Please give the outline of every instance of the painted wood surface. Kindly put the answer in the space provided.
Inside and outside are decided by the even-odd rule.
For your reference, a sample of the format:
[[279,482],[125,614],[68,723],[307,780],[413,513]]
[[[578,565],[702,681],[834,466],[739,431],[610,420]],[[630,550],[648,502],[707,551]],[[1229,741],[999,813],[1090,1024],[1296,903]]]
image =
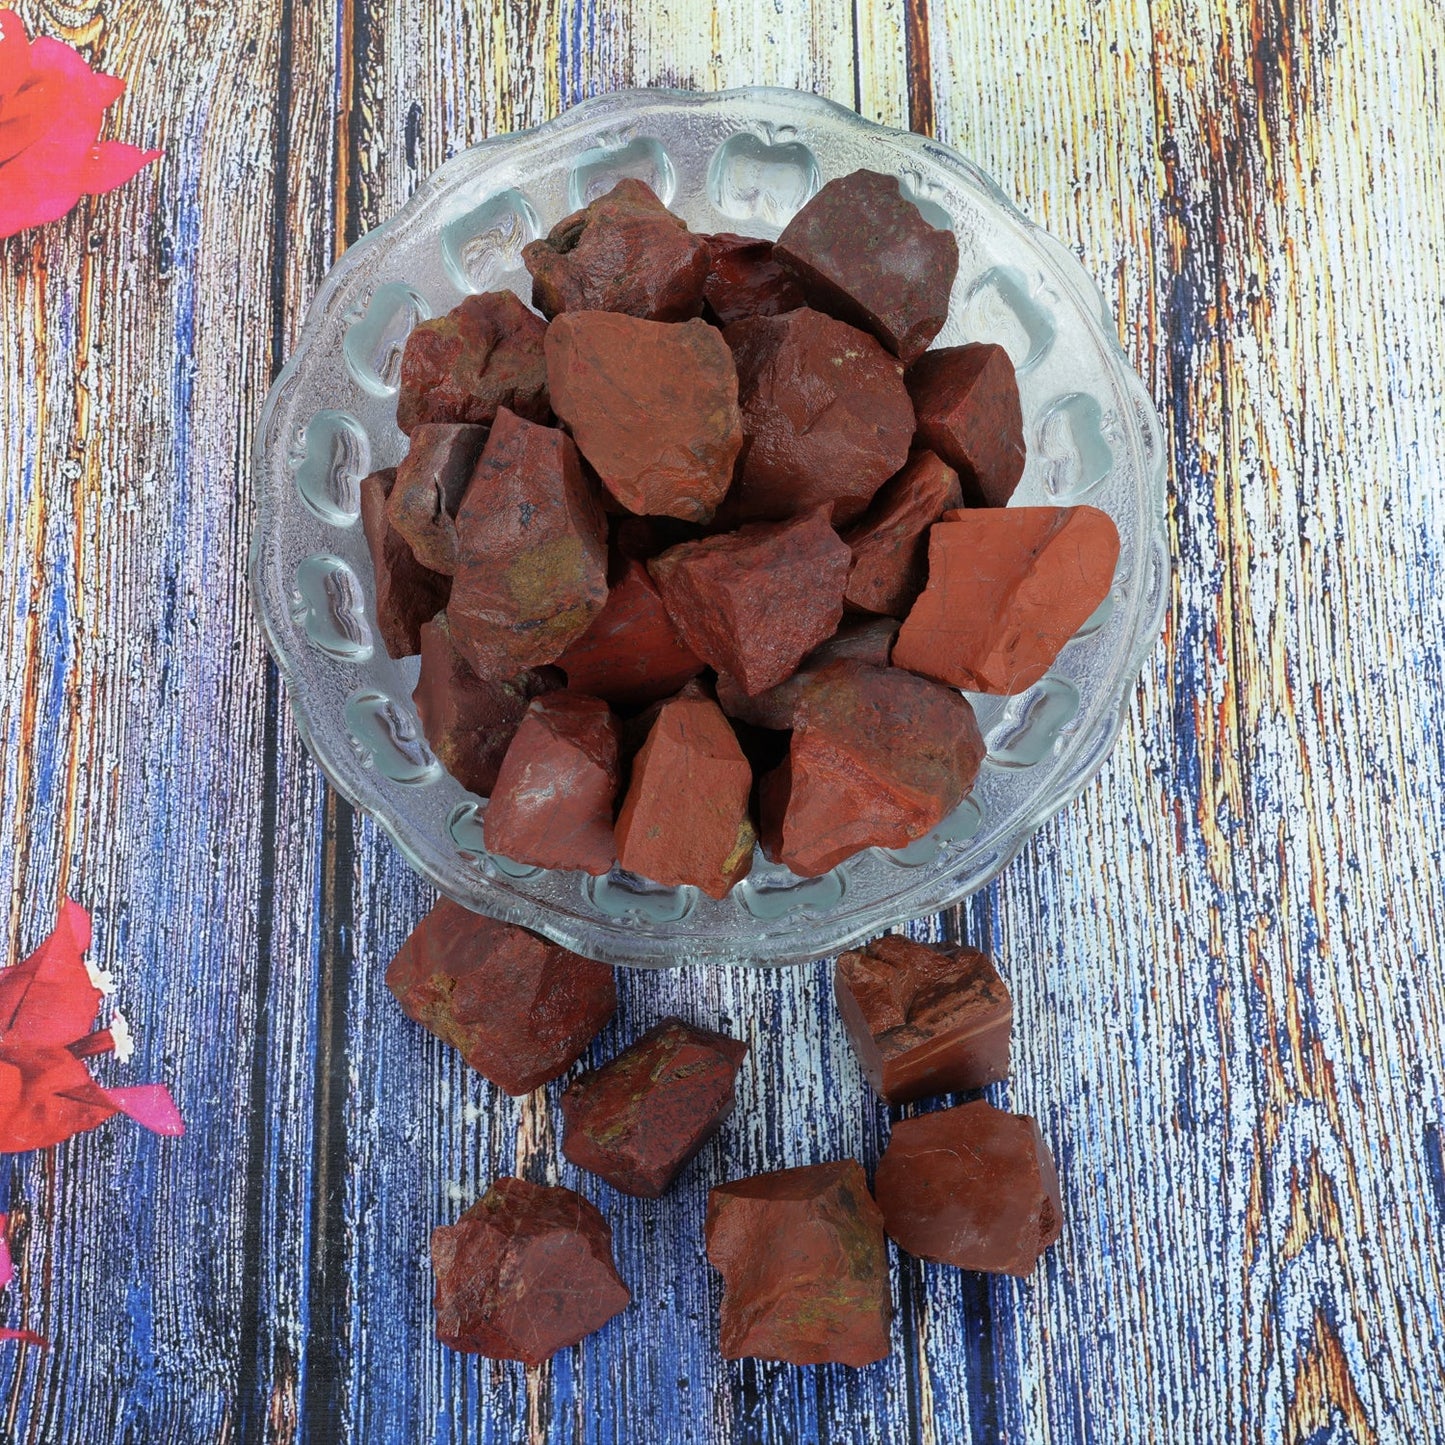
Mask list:
[[[1437,4],[952,3],[756,4],[606,0],[422,2],[21,1],[22,16],[130,82],[110,133],[167,151],[136,183],[49,228],[0,243],[0,874],[9,956],[38,939],[62,890],[86,903],[140,1044],[127,1078],[168,1078],[191,1125],[185,1141],[160,1141],[115,1123],[59,1149],[3,1161],[19,1271],[4,1318],[50,1336],[50,1351],[0,1345],[0,1437],[25,1442],[359,1441],[1414,1442],[1445,1439],[1441,1273],[1445,1211],[1441,860],[1445,833],[1445,134],[1440,127],[1445,16]],[[1016,1076],[996,1099],[1039,1116],[1065,1180],[1067,1232],[1035,1279],[1020,1284],[902,1263],[892,1359],[863,1371],[723,1362],[716,1353],[717,1282],[700,1251],[705,1189],[722,1177],[846,1154],[874,1162],[886,1133],[831,1011],[824,965],[782,973],[623,974],[620,1017],[593,1049],[599,1059],[671,1009],[744,1032],[752,1044],[735,1119],[672,1197],[650,1204],[584,1184],[612,1220],[635,1305],[599,1335],[536,1371],[453,1356],[431,1341],[427,1237],[502,1171],[579,1184],[557,1149],[555,1086],[519,1103],[498,1095],[402,1018],[381,986],[383,964],[430,901],[386,840],[332,797],[297,739],[241,584],[253,495],[246,460],[262,398],[330,261],[451,152],[619,84],[806,87],[953,142],[1076,251],[1100,282],[1169,426],[1177,573],[1170,621],[1107,768],[983,895],[922,928],[994,947],[1017,998]]]

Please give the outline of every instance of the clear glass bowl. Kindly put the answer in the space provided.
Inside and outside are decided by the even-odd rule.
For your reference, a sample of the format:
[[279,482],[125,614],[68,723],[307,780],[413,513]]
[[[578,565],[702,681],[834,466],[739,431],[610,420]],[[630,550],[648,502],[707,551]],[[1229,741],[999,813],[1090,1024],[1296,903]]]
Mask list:
[[[658,966],[697,961],[769,964],[807,961],[954,902],[990,881],[1037,827],[1085,787],[1112,747],[1139,671],[1160,630],[1169,576],[1162,435],[1149,395],[1121,351],[1101,297],[1072,254],[1021,216],[978,168],[936,141],[878,126],[813,95],[765,87],[710,94],[660,90],[621,91],[594,99],[531,131],[494,138],[452,159],[427,180],[395,218],[359,240],[332,268],[312,305],[299,344],[266,400],[255,456],[260,504],[250,566],[255,600],[305,742],[339,793],[380,821],[415,869],[456,902],[542,932],[576,951],[606,961]],[[1112,514],[1123,546],[1112,594],[1038,685],[1016,698],[973,698],[990,750],[973,796],[931,836],[899,852],[867,850],[821,878],[801,880],[761,859],[728,898],[717,902],[690,888],[660,888],[617,870],[605,878],[526,868],[485,853],[479,821],[486,804],[446,774],[425,744],[411,700],[418,662],[390,660],[372,626],[373,581],[358,512],[358,481],[372,469],[396,464],[405,448],[393,414],[402,346],[416,321],[446,312],[466,293],[506,287],[530,298],[521,247],[624,176],[642,177],[693,229],[775,236],[822,182],[864,167],[896,175],[929,219],[956,232],[962,257],[948,323],[935,344],[991,339],[1007,346],[1018,369],[1029,454],[1017,504],[1090,502]]]

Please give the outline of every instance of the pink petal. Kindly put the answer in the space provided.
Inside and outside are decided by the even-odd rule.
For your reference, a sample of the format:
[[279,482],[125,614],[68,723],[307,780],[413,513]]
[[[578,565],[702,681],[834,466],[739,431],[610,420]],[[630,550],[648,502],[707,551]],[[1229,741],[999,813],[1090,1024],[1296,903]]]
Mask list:
[[25,28],[14,10],[0,10],[0,102],[10,93],[15,90],[30,73],[30,47]]
[[128,144],[116,142],[105,142],[94,146],[78,170],[77,178],[82,194],[98,195],[109,192],[133,178],[142,167],[160,157],[162,152],[158,150],[144,150]]
[[118,1109],[152,1132],[169,1137],[179,1137],[185,1134],[184,1122],[166,1086],[158,1084],[151,1084],[103,1090],[99,1091]]
[[73,48],[46,36],[39,36],[30,45],[30,61],[32,72],[39,75],[53,75],[65,82],[68,99],[72,108],[83,108],[92,113],[97,123],[103,111],[123,94],[126,85],[119,78],[93,70],[83,56]]
[[[67,1045],[90,1032],[102,997],[92,983],[82,957],[92,938],[89,915],[71,900],[63,901],[55,928],[28,959],[0,971],[0,1040],[7,1046]],[[1,182],[11,167],[0,169]]]
[[15,1271],[8,1238],[8,1213],[0,1213],[0,1289],[7,1287],[13,1280]]
[[0,1341],[14,1340],[44,1348],[49,1348],[49,1340],[34,1332],[22,1329],[0,1328]]

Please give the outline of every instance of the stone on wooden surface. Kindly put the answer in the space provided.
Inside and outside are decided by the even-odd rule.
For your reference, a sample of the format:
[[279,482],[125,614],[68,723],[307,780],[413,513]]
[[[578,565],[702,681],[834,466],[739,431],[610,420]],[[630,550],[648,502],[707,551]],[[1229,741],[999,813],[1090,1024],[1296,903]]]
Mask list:
[[409,542],[418,560],[431,570],[450,576],[457,570],[456,515],[487,437],[487,427],[464,423],[422,423],[413,429],[407,454],[396,470],[396,481],[388,500],[388,513],[392,526]]
[[394,658],[410,657],[421,650],[422,626],[446,606],[450,591],[450,579],[419,564],[407,540],[392,527],[387,512],[387,502],[395,481],[395,469],[388,469],[366,476],[360,486],[360,506],[363,529],[370,552],[375,583],[375,620],[387,653]]
[[584,958],[523,928],[479,915],[443,897],[416,926],[386,970],[386,983],[408,1016],[460,1051],[467,1064],[511,1095],[523,1095],[559,1075],[578,1058],[616,1010],[616,994],[612,968]]
[[773,243],[765,239],[729,233],[718,233],[703,237],[708,247],[710,267],[704,291],[707,311],[716,323],[724,326],[747,317],[778,315],[807,304],[802,290],[773,255]]
[[876,1174],[876,1197],[889,1235],[908,1253],[967,1269],[1024,1276],[1032,1272],[1042,1252],[1059,1238],[1063,1227],[1060,1188],[1053,1159],[1034,1118],[1005,1112],[980,1099],[954,1108],[922,1114],[896,1122]]

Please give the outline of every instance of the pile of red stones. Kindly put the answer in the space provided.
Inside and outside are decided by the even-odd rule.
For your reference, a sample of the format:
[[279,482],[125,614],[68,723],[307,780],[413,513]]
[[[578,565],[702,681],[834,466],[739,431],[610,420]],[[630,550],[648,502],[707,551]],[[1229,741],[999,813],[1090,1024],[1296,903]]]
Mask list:
[[972,789],[985,748],[964,689],[1007,695],[1032,686],[1109,591],[1119,543],[1110,518],[1090,507],[1008,507],[1026,457],[1015,370],[1002,347],[977,344],[926,350],[945,322],[959,258],[954,235],[929,224],[892,178],[863,170],[824,185],[776,241],[691,233],[642,182],[626,180],[525,248],[536,311],[508,291],[476,295],[413,330],[404,352],[397,420],[410,445],[402,464],[364,479],[361,515],[374,563],[378,630],[393,657],[421,654],[415,701],[431,749],[463,786],[490,799],[482,825],[489,850],[522,863],[601,874],[612,867],[721,898],[750,869],[755,845],[799,875],[818,875],[867,846],[902,847],[933,829]]

